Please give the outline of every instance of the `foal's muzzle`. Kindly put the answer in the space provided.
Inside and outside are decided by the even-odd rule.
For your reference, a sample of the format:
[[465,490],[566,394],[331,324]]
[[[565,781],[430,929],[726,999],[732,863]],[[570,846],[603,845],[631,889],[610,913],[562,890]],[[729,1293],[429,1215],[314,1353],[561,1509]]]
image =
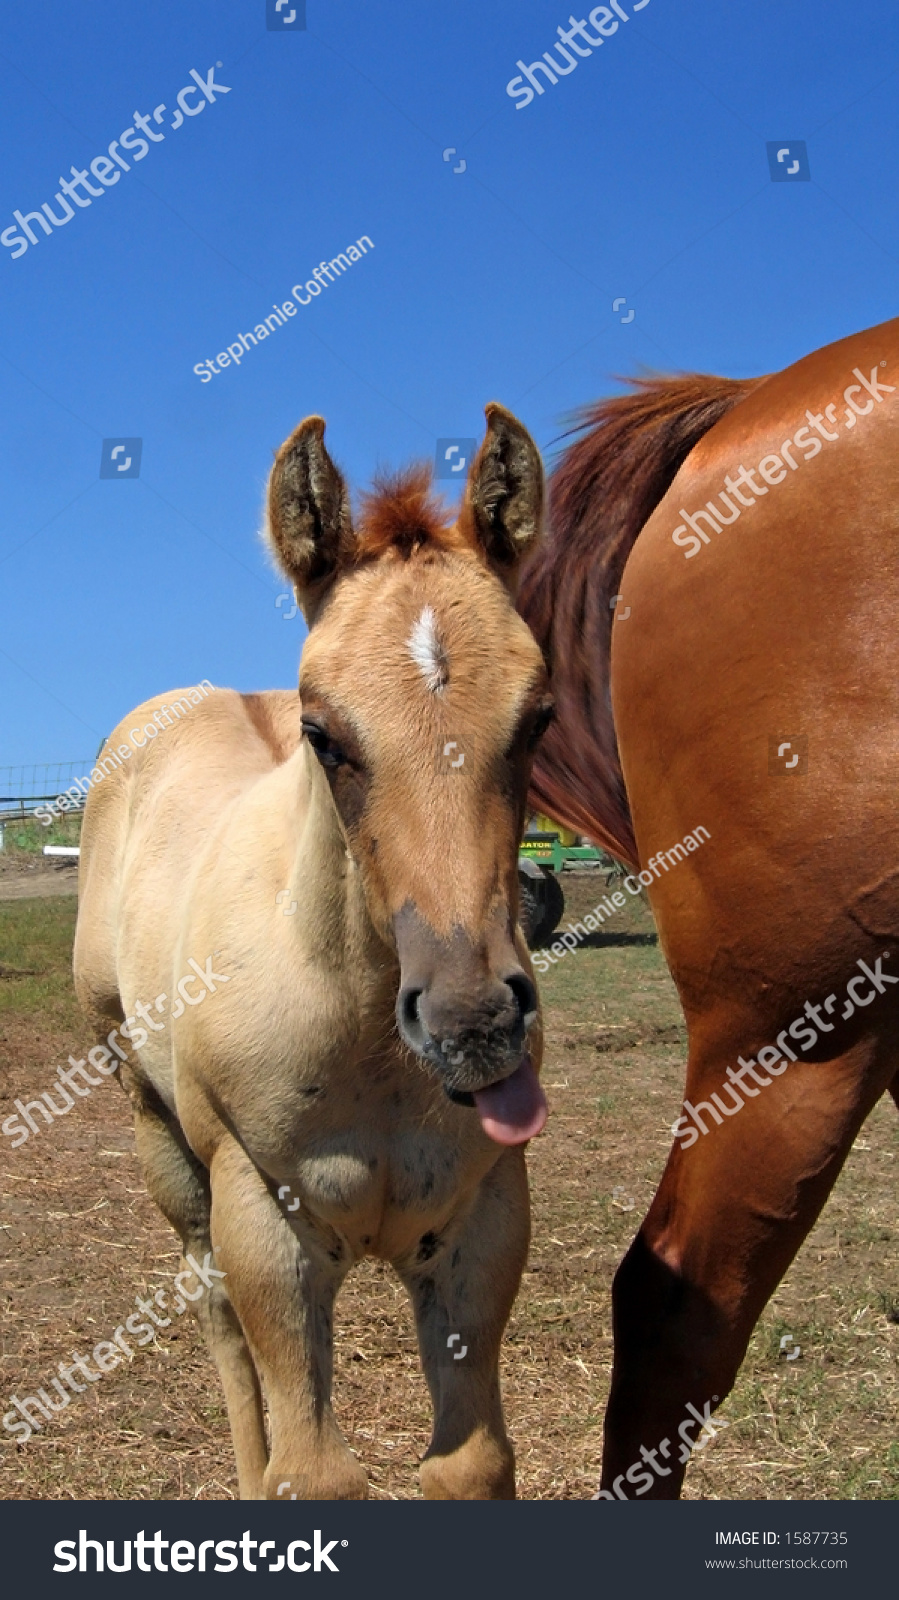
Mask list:
[[527,1034],[539,1017],[535,986],[520,964],[508,927],[508,919],[498,913],[477,942],[458,927],[449,939],[438,939],[412,907],[406,907],[394,920],[401,971],[401,985],[396,1005],[399,1032],[408,1045],[435,1070],[447,1096],[458,1105],[473,1107],[484,1133],[498,1145],[521,1145],[541,1132],[547,1117],[546,1103],[527,1044]]
[[482,994],[460,993],[434,983],[427,987],[404,984],[397,999],[397,1018],[402,1037],[414,1051],[438,1070],[449,1097],[470,1105],[473,1090],[481,1088],[514,1070],[520,1061],[528,1031],[537,1017],[537,998],[533,983],[521,969],[516,969],[499,982],[493,981]]

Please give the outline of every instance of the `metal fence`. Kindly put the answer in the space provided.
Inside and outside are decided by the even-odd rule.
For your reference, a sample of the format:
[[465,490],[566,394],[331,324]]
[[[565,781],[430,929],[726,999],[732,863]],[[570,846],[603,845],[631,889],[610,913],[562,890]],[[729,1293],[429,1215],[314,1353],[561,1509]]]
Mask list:
[[[85,776],[91,771],[93,764],[89,759],[78,762],[44,763],[11,767],[0,767],[0,819],[26,818],[39,804],[54,800],[69,787],[74,786],[77,778]],[[70,798],[69,809],[83,809],[84,796],[80,806]]]

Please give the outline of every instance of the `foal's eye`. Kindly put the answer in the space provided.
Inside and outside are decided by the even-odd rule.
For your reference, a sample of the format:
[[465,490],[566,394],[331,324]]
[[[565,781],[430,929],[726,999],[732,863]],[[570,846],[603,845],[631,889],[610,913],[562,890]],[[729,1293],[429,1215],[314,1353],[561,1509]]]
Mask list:
[[322,728],[315,724],[303,722],[302,726],[304,735],[321,765],[326,768],[333,769],[345,764],[346,757],[340,748],[327,734]]
[[529,736],[528,745],[530,749],[534,749],[549,727],[555,716],[555,706],[547,703],[538,713],[533,725]]

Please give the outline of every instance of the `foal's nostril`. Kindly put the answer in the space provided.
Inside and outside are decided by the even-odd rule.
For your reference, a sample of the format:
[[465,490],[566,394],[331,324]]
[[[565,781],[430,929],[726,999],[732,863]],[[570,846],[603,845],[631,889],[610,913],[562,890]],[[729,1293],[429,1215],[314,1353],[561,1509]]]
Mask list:
[[511,975],[505,979],[506,987],[511,990],[518,1010],[521,1022],[527,1027],[531,1025],[535,1019],[537,1011],[537,993],[533,983],[523,971]]
[[400,1025],[408,1040],[418,1046],[422,1043],[424,1036],[424,1028],[420,1013],[420,1004],[423,992],[421,988],[408,987],[402,990],[398,998],[398,1009]]
[[401,999],[403,1018],[407,1025],[412,1026],[420,1025],[419,1009],[420,1000],[423,991],[419,989],[409,988],[403,992]]

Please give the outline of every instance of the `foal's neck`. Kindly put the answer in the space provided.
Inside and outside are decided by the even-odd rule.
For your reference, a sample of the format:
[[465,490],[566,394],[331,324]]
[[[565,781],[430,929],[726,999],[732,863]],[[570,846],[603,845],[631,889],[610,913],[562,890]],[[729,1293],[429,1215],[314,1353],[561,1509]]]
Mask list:
[[314,948],[316,959],[336,972],[345,971],[348,980],[347,993],[354,991],[365,1008],[393,1009],[399,980],[399,966],[395,951],[383,941],[372,921],[362,887],[361,875],[344,837],[328,782],[309,746],[302,746],[300,758],[305,759],[308,783],[308,807],[299,827],[295,845],[293,877],[304,912],[304,933]]

